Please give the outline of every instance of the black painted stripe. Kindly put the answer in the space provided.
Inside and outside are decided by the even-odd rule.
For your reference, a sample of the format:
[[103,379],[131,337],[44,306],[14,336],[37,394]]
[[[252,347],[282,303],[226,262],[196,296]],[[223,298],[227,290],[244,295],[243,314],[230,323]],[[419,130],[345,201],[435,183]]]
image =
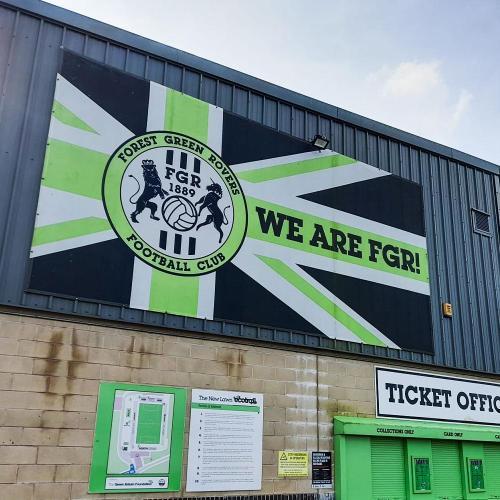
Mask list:
[[150,84],[147,80],[143,80],[134,76],[79,56],[70,52],[64,51],[62,68],[61,73],[67,80],[129,130],[135,135],[145,134],[147,128],[147,120]]
[[200,174],[200,159],[198,158],[194,158],[194,168],[193,166],[194,173]]
[[162,249],[166,250],[167,240],[168,233],[165,231],[161,230],[160,233],[159,245]]
[[187,153],[183,152],[181,153],[180,166],[182,169],[186,169],[187,165]]
[[170,149],[168,149],[166,153],[166,164],[171,165],[173,164],[173,161],[174,151]]
[[189,237],[188,246],[188,254],[191,255],[195,255],[196,247],[196,238],[192,237]]
[[182,241],[182,235],[176,233],[175,235],[174,242],[174,253],[179,255],[181,253]]
[[394,175],[390,175],[358,182],[303,195],[301,198],[323,205],[416,234],[425,236],[424,217],[422,194],[422,187],[418,184]]
[[433,353],[432,325],[430,311],[430,297],[426,295],[353,277],[333,273],[301,265],[300,267],[318,282],[389,338],[402,348],[418,352]]

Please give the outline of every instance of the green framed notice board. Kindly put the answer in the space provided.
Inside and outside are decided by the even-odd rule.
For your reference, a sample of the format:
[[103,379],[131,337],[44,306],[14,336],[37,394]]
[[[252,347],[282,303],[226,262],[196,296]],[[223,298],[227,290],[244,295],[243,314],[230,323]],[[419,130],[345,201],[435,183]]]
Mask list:
[[187,389],[149,385],[141,385],[105,382],[100,385],[89,486],[89,493],[158,492],[179,491],[181,484],[182,460]]

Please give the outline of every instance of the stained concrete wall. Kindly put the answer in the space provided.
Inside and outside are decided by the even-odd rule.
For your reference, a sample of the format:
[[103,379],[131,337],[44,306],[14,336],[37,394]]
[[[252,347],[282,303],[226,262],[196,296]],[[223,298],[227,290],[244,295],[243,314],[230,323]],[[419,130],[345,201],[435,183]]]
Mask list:
[[[374,363],[283,350],[190,337],[172,332],[166,334],[30,316],[15,310],[3,309],[0,313],[0,479],[0,497],[11,500],[40,499],[54,500],[92,498],[154,498],[194,496],[190,493],[160,494],[88,495],[87,491],[99,381],[116,381],[185,387],[257,392],[264,394],[263,480],[261,493],[311,493],[310,480],[278,479],[277,474],[277,450],[332,450],[332,417],[338,415],[373,416],[375,412]],[[186,421],[183,486],[185,482],[189,422]]]

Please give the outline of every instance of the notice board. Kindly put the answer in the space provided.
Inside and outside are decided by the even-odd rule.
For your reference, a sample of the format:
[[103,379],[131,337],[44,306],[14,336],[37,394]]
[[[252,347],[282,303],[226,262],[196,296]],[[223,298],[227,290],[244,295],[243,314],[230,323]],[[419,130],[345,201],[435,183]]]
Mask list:
[[263,394],[194,389],[192,393],[187,480],[186,491],[190,492],[205,491],[231,491],[260,490],[262,479],[263,401]]
[[179,491],[181,485],[182,459],[186,395],[186,389],[157,386],[151,386],[116,383],[100,383],[95,433],[89,484],[89,492],[94,493],[146,492]]

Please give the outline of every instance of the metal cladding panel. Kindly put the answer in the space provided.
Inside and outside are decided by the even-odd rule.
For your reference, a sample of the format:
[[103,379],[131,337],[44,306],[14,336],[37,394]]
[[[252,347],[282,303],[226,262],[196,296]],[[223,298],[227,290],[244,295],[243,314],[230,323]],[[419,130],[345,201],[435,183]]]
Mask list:
[[[269,340],[285,344],[332,349],[370,356],[377,356],[491,372],[500,372],[500,302],[499,167],[468,155],[380,124],[181,52],[43,3],[26,0],[0,2],[0,117],[1,172],[0,197],[0,303],[166,327],[210,332],[240,338]],[[317,133],[327,135],[333,150],[422,184],[431,278],[431,296],[435,356],[332,340],[311,335],[253,326],[185,318],[59,297],[50,297],[25,292],[29,252],[57,69],[59,64],[61,46],[126,72],[158,82],[300,139],[309,140]],[[472,231],[472,208],[490,213],[491,237]],[[454,307],[453,320],[442,318],[441,302],[451,302]]]

